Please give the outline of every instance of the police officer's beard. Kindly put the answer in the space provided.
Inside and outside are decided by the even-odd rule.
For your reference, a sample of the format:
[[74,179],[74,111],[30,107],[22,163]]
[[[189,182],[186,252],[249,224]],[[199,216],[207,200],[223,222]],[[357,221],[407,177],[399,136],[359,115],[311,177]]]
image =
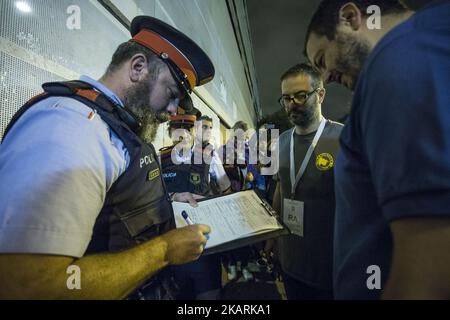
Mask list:
[[336,60],[336,69],[340,72],[349,77],[351,81],[349,89],[354,90],[356,85],[362,68],[371,50],[370,44],[366,41],[347,34],[337,33],[336,38],[338,56]]
[[[309,127],[314,121],[320,117],[319,108],[313,103],[308,103],[308,101],[305,105],[301,106],[295,106],[291,107],[288,111],[288,117],[291,122],[295,125],[305,129]],[[312,101],[312,96],[311,99]]]
[[164,111],[154,111],[148,103],[149,97],[152,91],[153,85],[149,85],[150,77],[149,77],[137,83],[127,91],[124,98],[124,102],[127,108],[130,109],[141,124],[141,126],[136,133],[145,143],[152,143],[156,136],[159,125],[160,124],[167,121],[169,117],[168,113]]

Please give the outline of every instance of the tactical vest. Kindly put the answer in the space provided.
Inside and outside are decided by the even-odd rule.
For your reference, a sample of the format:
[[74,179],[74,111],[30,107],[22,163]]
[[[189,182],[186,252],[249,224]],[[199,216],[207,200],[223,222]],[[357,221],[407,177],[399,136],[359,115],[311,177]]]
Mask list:
[[[189,192],[201,195],[211,195],[211,188],[209,180],[209,173],[210,165],[205,162],[203,156],[208,157],[212,157],[212,148],[201,146],[194,146],[190,163],[183,163],[177,164],[172,161],[172,151],[174,147],[173,146],[160,149],[161,164],[165,183],[169,192]],[[194,159],[202,159],[201,163],[197,164],[195,163]]]
[[123,142],[129,153],[130,161],[128,168],[115,182],[107,193],[103,206],[96,220],[91,241],[85,254],[90,254],[104,252],[113,252],[127,249],[170,230],[175,227],[171,203],[165,188],[155,149],[151,144],[144,143],[131,129],[135,120],[122,107],[117,105],[105,95],[95,90],[92,85],[81,81],[61,82],[47,83],[42,86],[45,92],[31,99],[16,113],[5,131],[5,136],[23,113],[40,101],[51,96],[60,96],[69,97],[81,102],[96,111]]

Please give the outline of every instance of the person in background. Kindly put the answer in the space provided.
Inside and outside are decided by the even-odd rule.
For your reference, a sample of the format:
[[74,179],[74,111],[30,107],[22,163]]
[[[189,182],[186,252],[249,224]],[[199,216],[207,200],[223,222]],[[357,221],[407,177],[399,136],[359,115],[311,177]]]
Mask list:
[[248,157],[247,174],[247,180],[246,189],[254,189],[258,191],[259,195],[271,203],[273,199],[273,194],[275,190],[276,183],[274,182],[273,175],[263,175],[262,168],[271,166],[271,162],[266,161],[272,158],[272,144],[271,131],[275,127],[270,124],[265,124],[260,127],[258,131],[253,134],[249,141],[249,151],[254,154],[254,159],[257,163],[251,163],[255,161],[250,161],[250,157]]
[[[177,110],[180,100],[188,100],[193,88],[211,80],[214,75],[214,68],[208,56],[189,38],[169,25],[152,17],[140,16],[133,19],[131,26],[131,40],[120,45],[115,52],[105,74],[98,81],[83,75],[80,81],[49,83],[43,85],[44,93],[29,101],[14,117],[6,130],[0,149],[0,220],[2,225],[0,236],[0,299],[97,299],[146,298],[159,299],[172,297],[167,266],[187,263],[195,260],[201,255],[210,227],[203,225],[193,225],[175,230],[172,207],[162,180],[157,156],[152,143],[158,126]],[[81,290],[70,290],[68,285],[71,267],[78,267],[81,274],[78,284]],[[173,197],[179,201],[193,200],[191,194],[177,194]]]
[[[251,184],[250,180],[254,181],[252,174],[248,172],[249,147],[248,140],[248,134],[249,128],[247,123],[243,121],[237,121],[232,128],[232,135],[228,140],[226,144],[220,148],[220,152],[222,152],[224,161],[224,167],[228,177],[231,181],[231,191],[236,192],[246,190]],[[244,281],[255,279],[248,268],[249,257],[251,254],[251,247],[243,247],[222,254],[222,262],[227,271],[228,281],[239,280],[239,271]]]
[[245,189],[247,171],[246,170],[247,166],[246,157],[246,153],[248,156],[248,138],[247,134],[248,130],[248,124],[243,121],[238,121],[232,128],[232,134],[224,146],[220,147],[219,151],[223,157],[224,169],[231,182],[231,188],[233,192],[241,191]]
[[198,118],[195,124],[195,137],[194,148],[206,156],[211,158],[210,183],[213,194],[217,195],[227,193],[231,191],[231,183],[228,177],[218,154],[214,149],[212,142],[211,144],[213,125],[213,119],[204,114]]
[[226,174],[219,157],[210,143],[199,143],[197,131],[198,123],[195,115],[187,114],[180,114],[172,117],[169,122],[169,134],[174,144],[171,146],[160,149],[160,154],[164,180],[170,192],[190,192],[197,195],[208,196],[213,195],[211,181],[213,178],[218,188],[218,193],[224,193],[230,190],[231,184]]
[[[216,162],[211,161],[212,150],[203,149],[201,145],[194,145],[197,136],[195,128],[196,116],[191,114],[180,114],[170,117],[169,126],[169,133],[174,144],[169,147],[161,149],[161,163],[163,175],[169,194],[180,192],[190,192],[196,200],[212,195],[210,180],[211,172],[221,177],[219,185],[223,187],[225,191],[231,186],[223,172],[217,172],[218,167]],[[173,266],[174,278],[179,290],[175,298],[185,300],[202,300],[206,299],[211,300],[218,298],[221,287],[221,267],[219,255],[202,256],[196,261],[180,266]]]

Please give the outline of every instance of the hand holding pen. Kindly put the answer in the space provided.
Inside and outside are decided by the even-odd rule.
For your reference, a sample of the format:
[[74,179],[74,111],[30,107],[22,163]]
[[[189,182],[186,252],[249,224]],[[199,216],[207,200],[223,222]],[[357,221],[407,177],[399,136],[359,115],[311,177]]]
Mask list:
[[165,255],[169,265],[178,265],[188,263],[197,260],[203,252],[207,239],[204,234],[209,233],[211,229],[208,225],[200,224],[193,224],[180,228],[174,229],[162,235],[161,238],[164,244],[161,248],[165,248]]
[[[182,214],[182,216],[185,220],[188,225],[193,225],[194,223],[190,218],[186,211],[184,209],[181,214]],[[208,241],[209,239],[209,235],[208,233],[204,233],[205,236]]]

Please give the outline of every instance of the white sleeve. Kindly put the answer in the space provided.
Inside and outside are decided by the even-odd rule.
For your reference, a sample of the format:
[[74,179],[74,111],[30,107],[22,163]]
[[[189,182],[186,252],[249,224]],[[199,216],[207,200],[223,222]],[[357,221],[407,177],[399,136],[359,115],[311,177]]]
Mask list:
[[23,115],[8,134],[0,148],[0,253],[28,253],[62,255],[76,257],[82,257],[91,239],[94,224],[104,202],[107,191],[126,168],[126,158],[120,141],[113,139],[108,127],[98,115],[90,121],[87,116],[92,110],[79,102],[68,98],[48,98],[32,108]]
[[219,186],[221,191],[224,191],[228,189],[231,185],[231,183],[223,167],[223,165],[217,153],[214,150],[212,158],[211,156],[210,171],[210,173],[214,175],[216,181]]

